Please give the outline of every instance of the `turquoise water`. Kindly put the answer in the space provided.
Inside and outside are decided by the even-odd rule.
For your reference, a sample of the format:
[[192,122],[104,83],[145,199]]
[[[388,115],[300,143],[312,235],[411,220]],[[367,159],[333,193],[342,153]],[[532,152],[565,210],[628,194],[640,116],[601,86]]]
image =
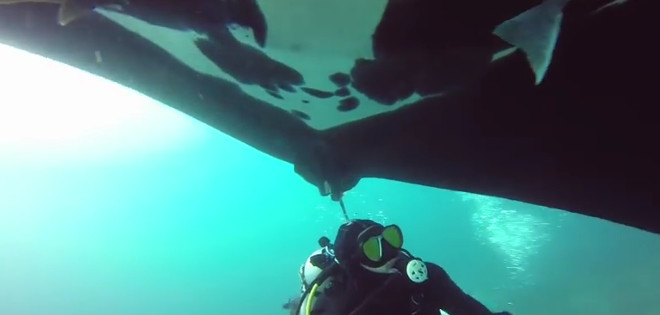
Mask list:
[[[103,129],[89,128],[55,136],[59,130],[90,118],[79,111],[66,114],[70,120],[35,133],[12,139],[29,120],[18,120],[16,130],[3,129],[0,148],[0,315],[70,315],[287,314],[280,306],[299,291],[298,268],[317,246],[317,239],[324,234],[332,239],[342,220],[339,205],[319,196],[318,191],[293,172],[293,166],[275,159],[183,115],[139,100],[126,104],[143,110],[129,119],[117,119]],[[516,314],[619,314],[660,315],[660,237],[604,221],[522,203],[376,179],[365,179],[344,197],[351,217],[400,224],[405,235],[405,247],[416,255],[442,265],[460,286],[494,310],[508,310]],[[19,107],[42,104],[23,95],[12,100],[26,102]],[[3,126],[16,121],[5,110]],[[124,103],[112,100],[113,109]],[[72,135],[87,136],[84,141]]]
[[[292,167],[229,139],[221,133],[206,128],[201,139],[166,153],[118,163],[41,168],[26,164],[24,169],[1,170],[11,176],[3,178],[0,244],[0,314],[284,314],[279,306],[298,289],[297,268],[314,248],[319,235],[333,236],[341,218],[338,205],[317,196],[316,190],[293,173]],[[458,193],[382,180],[365,180],[345,197],[351,216],[399,224],[404,230],[407,248],[423,258],[441,264],[463,288],[495,309],[507,308],[518,314],[659,314],[660,240],[652,235],[592,219],[563,214],[523,204],[487,198],[468,200]]]

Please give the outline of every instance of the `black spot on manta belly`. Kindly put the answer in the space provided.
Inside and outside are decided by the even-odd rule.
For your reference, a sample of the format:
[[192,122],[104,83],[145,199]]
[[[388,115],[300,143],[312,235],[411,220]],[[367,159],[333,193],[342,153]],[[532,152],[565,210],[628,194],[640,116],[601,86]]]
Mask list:
[[279,99],[284,99],[281,95],[276,92],[270,90],[266,90],[267,93],[272,96]]
[[310,120],[310,116],[304,112],[293,109],[290,112],[295,116],[301,119],[306,120]]
[[258,85],[267,91],[270,92],[277,92],[278,88],[274,84],[270,83],[262,83]]
[[339,105],[337,106],[337,110],[344,112],[350,111],[356,109],[359,105],[359,100],[355,97],[352,96],[341,100]]
[[337,86],[342,87],[347,86],[351,81],[349,74],[337,72],[329,76],[330,81],[337,85]]
[[344,87],[341,88],[335,91],[335,93],[334,93],[336,96],[345,97],[350,95],[350,90],[348,88]]
[[279,85],[289,90],[290,88],[286,86],[295,86],[304,84],[304,79],[301,73],[285,64],[270,58],[267,54],[252,46],[233,41],[224,37],[214,38],[207,39],[198,39],[193,42],[203,55],[226,73],[242,84],[253,84],[261,86],[269,90],[277,90]]
[[328,98],[334,96],[334,93],[319,90],[311,88],[304,87],[300,88],[305,92],[315,97],[320,98],[324,98],[322,99]]
[[302,100],[302,103],[307,104],[309,103],[309,100]]
[[295,92],[295,88],[292,85],[288,84],[278,84],[278,86],[279,88],[288,92]]

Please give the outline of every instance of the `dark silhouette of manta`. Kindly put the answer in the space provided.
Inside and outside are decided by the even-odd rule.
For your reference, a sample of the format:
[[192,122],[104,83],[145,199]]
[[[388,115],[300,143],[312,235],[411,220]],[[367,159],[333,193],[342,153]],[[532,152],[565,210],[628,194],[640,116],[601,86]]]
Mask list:
[[[266,26],[257,7],[231,9],[230,2],[217,1],[220,11],[201,6],[205,13],[195,13],[202,1],[132,1],[124,8],[125,12],[143,20],[177,29],[189,28],[212,34],[196,44],[207,56],[243,84],[258,84],[278,98],[279,92],[306,93],[318,98],[341,97],[340,111],[349,111],[361,105],[348,94],[360,93],[384,107],[415,93],[423,97],[414,104],[325,130],[316,130],[306,125],[307,113],[285,111],[242,92],[241,85],[194,71],[157,46],[98,15],[91,14],[63,27],[56,27],[57,6],[38,3],[0,5],[0,41],[44,55],[132,87],[202,121],[266,153],[295,165],[295,171],[325,194],[338,198],[365,177],[383,178],[513,199],[593,216],[660,234],[659,205],[660,186],[659,113],[654,69],[658,69],[658,47],[651,39],[660,25],[649,0],[617,2],[599,0],[565,1],[551,14],[538,8],[548,4],[541,1],[433,0],[390,1],[373,35],[374,59],[357,59],[350,73],[336,73],[328,79],[338,84],[335,93],[306,86],[304,78],[294,68],[271,59],[263,50],[236,41],[224,28],[228,22],[252,28],[260,45],[267,43]],[[546,40],[540,44],[552,48],[551,58],[540,78],[533,51],[515,23],[523,23],[546,21],[538,28],[527,28]],[[106,57],[101,65],[89,56],[101,49]],[[529,18],[525,13],[546,14],[547,19]]]

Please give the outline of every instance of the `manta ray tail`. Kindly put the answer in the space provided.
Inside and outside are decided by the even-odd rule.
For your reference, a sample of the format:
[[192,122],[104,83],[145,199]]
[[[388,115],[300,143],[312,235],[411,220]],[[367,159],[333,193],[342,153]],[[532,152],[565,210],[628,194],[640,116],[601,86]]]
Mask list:
[[493,33],[510,44],[520,49],[524,52],[531,67],[535,74],[537,84],[541,83],[551,62],[552,56],[559,33],[563,16],[562,11],[564,7],[570,0],[545,0],[543,3],[526,11],[511,19],[504,22],[496,27]]

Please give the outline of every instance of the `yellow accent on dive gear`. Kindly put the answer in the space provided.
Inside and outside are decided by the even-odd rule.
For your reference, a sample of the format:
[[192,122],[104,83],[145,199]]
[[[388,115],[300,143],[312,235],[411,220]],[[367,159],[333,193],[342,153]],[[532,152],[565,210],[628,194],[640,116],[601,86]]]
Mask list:
[[311,313],[312,299],[313,301],[316,292],[319,286],[319,284],[317,283],[315,283],[312,288],[308,296],[307,302],[306,305],[306,309],[305,313],[306,315],[310,315]]

